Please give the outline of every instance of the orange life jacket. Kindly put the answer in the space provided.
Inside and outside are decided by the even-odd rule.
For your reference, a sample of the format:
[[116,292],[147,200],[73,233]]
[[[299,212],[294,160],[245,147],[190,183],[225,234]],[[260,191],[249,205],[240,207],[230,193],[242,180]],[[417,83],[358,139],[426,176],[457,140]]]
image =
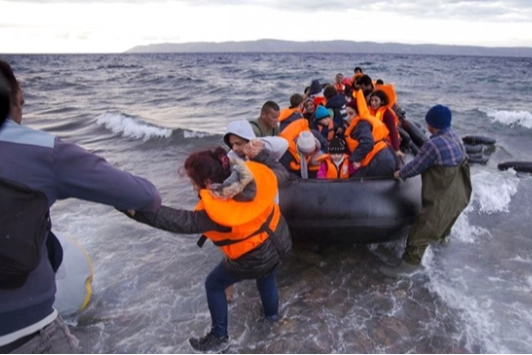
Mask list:
[[[351,135],[358,123],[362,120],[366,121],[371,124],[372,130],[372,135],[374,140],[374,144],[373,148],[364,158],[360,163],[362,168],[368,165],[376,154],[387,147],[386,139],[389,135],[389,131],[383,122],[372,116],[368,115],[366,117],[356,116],[351,122],[345,133],[345,139],[351,154],[357,147],[359,143],[356,139],[352,138]],[[358,100],[357,103],[358,106]]]
[[327,165],[327,170],[326,179],[345,179],[349,178],[349,166],[350,162],[347,154],[342,155],[344,159],[338,170],[336,164],[332,160],[329,155],[327,155],[325,161]]
[[335,83],[334,86],[338,93],[343,94],[344,94],[345,90],[345,85],[341,83],[339,84]]
[[385,84],[376,88],[375,91],[379,90],[384,92],[386,95],[388,99],[388,103],[387,107],[391,109],[396,102],[397,102],[397,98],[394,87],[392,84]]
[[326,101],[325,97],[321,96],[318,96],[313,98],[313,101],[316,108],[320,105],[326,106]]
[[353,75],[351,81],[353,84],[356,80],[356,79],[364,75],[363,73],[357,73]]
[[[382,122],[383,122],[385,112],[388,110],[394,117],[394,124],[396,128],[397,128],[399,124],[399,120],[397,116],[393,110],[388,108],[387,106],[382,106],[376,111],[375,116],[378,119]],[[397,130],[397,135],[399,139],[400,137],[398,132]]]
[[357,106],[357,111],[359,116],[362,117],[367,117],[371,116],[370,112],[367,105],[366,98],[364,94],[363,90],[359,89],[353,94],[356,100]]
[[292,156],[298,155],[296,143],[296,140],[300,133],[304,131],[310,131],[308,119],[298,119],[287,126],[284,130],[279,133],[279,136],[286,139],[288,143],[288,150]]
[[[328,130],[327,137],[325,137],[329,143],[333,138],[334,138],[335,134],[333,118],[331,116],[329,119],[328,127],[327,125]],[[325,126],[320,124],[317,122],[316,121],[316,125],[319,131],[321,135],[321,133]]]
[[[289,166],[291,170],[299,172],[301,168],[301,157],[299,153],[292,155],[293,158],[289,165]],[[305,159],[307,163],[308,170],[311,171],[319,171],[320,167],[320,165],[311,165],[310,163],[314,154],[312,155],[306,156]],[[324,153],[322,156],[315,159],[316,162],[320,162],[324,159],[325,155]]]
[[280,128],[281,132],[294,122],[301,118],[304,118],[303,113],[298,109],[286,108],[282,110],[281,110],[279,118]]
[[205,210],[210,219],[223,226],[232,227],[230,232],[209,231],[204,233],[215,245],[219,246],[228,257],[233,260],[254,249],[266,240],[269,236],[266,227],[273,231],[277,228],[280,218],[280,211],[278,205],[274,202],[277,192],[277,180],[275,174],[265,165],[251,161],[245,163],[253,175],[257,188],[255,197],[252,201],[240,202],[233,199],[225,200],[214,197],[209,190],[205,189],[200,190],[201,201],[196,205],[196,210]]

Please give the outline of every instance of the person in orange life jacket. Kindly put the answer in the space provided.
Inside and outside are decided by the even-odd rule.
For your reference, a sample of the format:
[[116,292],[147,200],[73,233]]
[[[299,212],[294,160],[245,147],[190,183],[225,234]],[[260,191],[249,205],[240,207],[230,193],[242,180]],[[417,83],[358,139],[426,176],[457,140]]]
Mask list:
[[366,103],[369,104],[369,96],[374,90],[374,88],[372,80],[370,76],[366,75],[362,75],[356,79],[356,84],[359,89],[362,90],[366,99]]
[[337,73],[335,77],[335,83],[333,87],[336,89],[339,94],[344,95],[345,91],[345,86],[343,82],[344,77],[343,76],[341,73]]
[[346,153],[346,144],[344,140],[336,136],[329,144],[329,154],[324,157],[317,175],[317,179],[346,179],[355,172],[353,166],[349,161],[349,157]]
[[[231,150],[227,154],[229,158],[239,158],[245,160],[250,160],[250,157],[245,154],[247,152],[254,152],[246,149],[248,147],[248,143],[256,139],[255,135],[250,123],[246,120],[239,120],[230,122],[223,137],[224,141]],[[274,159],[279,160],[288,148],[288,142],[284,138],[276,136],[265,137],[257,138],[263,145],[263,147],[271,152]],[[225,290],[227,301],[232,303],[233,297],[233,289],[231,285]]]
[[376,89],[377,88],[380,86],[384,85],[384,83],[382,79],[377,79],[375,85]]
[[261,109],[260,116],[256,119],[250,120],[250,124],[251,124],[256,137],[277,136],[279,132],[279,124],[280,108],[278,104],[272,101],[268,101],[263,104]]
[[357,78],[363,76],[361,75],[365,75],[360,67],[355,67],[354,70],[354,74],[351,79],[352,83],[352,85],[354,85]]
[[352,95],[352,82],[350,78],[344,78],[343,82],[344,86],[344,96],[346,100],[346,102],[350,101],[353,96]]
[[294,93],[290,98],[290,107],[284,109],[280,111],[279,121],[280,125],[279,127],[281,132],[289,125],[293,122],[304,117],[302,112],[303,108],[304,99],[302,95],[298,93]]
[[328,145],[324,148],[324,144],[318,139],[318,137],[325,141],[325,144],[327,144],[323,137],[316,130],[307,130],[300,132],[296,140],[296,152],[294,153],[287,151],[280,161],[287,170],[295,176],[304,179],[315,178],[321,164],[320,159],[325,153],[320,149],[327,149]]
[[334,128],[336,135],[342,136],[345,131],[346,125],[347,114],[346,113],[346,107],[347,101],[344,95],[338,93],[334,87],[329,86],[324,89],[324,97],[326,98],[326,102],[325,107],[328,108],[331,113],[331,117],[333,118]]
[[[369,114],[361,91],[357,98],[349,102],[347,106],[347,111],[349,127],[346,130],[345,138],[350,152],[350,160],[355,170],[354,177],[392,177],[397,165],[396,157],[391,149],[385,140],[388,135],[388,131],[383,123]],[[363,108],[362,112],[366,112],[361,117],[358,113],[359,108],[357,103],[360,99]]]
[[380,90],[377,90],[370,94],[370,113],[376,117],[384,123],[388,129],[389,133],[388,139],[391,146],[397,156],[401,158],[405,156],[400,149],[400,136],[397,127],[399,122],[392,110],[387,107],[389,105],[387,94]]
[[317,130],[328,142],[332,141],[335,136],[334,125],[331,115],[331,111],[321,105],[317,107],[315,114],[315,119],[312,124],[311,128]]
[[282,257],[291,250],[291,236],[287,224],[275,202],[278,186],[288,179],[289,175],[282,165],[276,161],[268,150],[261,148],[262,142],[257,139],[249,142],[243,149],[244,154],[252,160],[245,162],[239,159],[229,159],[224,149],[220,147],[190,154],[185,161],[182,171],[187,175],[201,199],[195,210],[191,211],[161,206],[157,212],[151,214],[128,211],[128,216],[138,221],[159,229],[181,234],[204,233],[197,245],[202,245],[206,239],[210,239],[213,243],[221,248],[225,255],[224,259],[208,274],[205,284],[208,305],[211,317],[211,327],[209,332],[201,338],[190,338],[189,342],[195,350],[205,352],[220,352],[228,349],[228,307],[224,290],[229,286],[246,279],[255,279],[266,319],[273,321],[278,319],[279,298],[275,278]]

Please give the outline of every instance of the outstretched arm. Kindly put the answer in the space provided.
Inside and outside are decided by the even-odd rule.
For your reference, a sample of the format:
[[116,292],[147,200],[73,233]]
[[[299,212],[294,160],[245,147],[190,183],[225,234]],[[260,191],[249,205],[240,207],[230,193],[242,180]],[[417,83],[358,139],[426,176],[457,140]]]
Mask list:
[[137,221],[159,229],[175,233],[190,234],[203,233],[209,231],[230,232],[231,228],[220,225],[210,219],[205,210],[191,211],[171,208],[163,205],[155,212],[145,212],[135,211],[125,213],[131,218]]

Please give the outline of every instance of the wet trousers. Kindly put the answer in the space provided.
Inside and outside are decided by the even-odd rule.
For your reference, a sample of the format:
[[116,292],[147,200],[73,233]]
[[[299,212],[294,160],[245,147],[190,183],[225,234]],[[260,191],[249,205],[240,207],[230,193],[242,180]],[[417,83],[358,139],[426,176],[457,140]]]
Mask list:
[[[211,333],[218,337],[228,336],[228,307],[225,293],[225,289],[229,286],[243,280],[243,279],[228,271],[221,262],[217,267],[215,267],[207,277],[205,284],[208,305],[211,316],[212,325],[211,326]],[[261,299],[265,317],[269,317],[276,316],[278,312],[279,297],[275,279],[277,271],[276,267],[271,273],[262,278],[256,279],[256,283]]]

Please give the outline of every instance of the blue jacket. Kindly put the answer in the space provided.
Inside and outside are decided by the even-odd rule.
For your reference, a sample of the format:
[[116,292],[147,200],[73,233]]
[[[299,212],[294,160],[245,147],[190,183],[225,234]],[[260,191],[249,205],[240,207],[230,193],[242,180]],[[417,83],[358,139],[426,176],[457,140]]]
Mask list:
[[[8,179],[25,185],[30,188],[43,192],[46,196],[50,207],[58,200],[72,197],[109,205],[122,209],[136,209],[149,212],[155,211],[161,204],[159,193],[151,182],[113,167],[104,159],[83,149],[75,144],[64,142],[50,134],[17,124],[9,118],[0,129],[0,178]],[[55,276],[47,255],[47,248],[43,246],[39,265],[30,275],[25,285],[17,289],[0,289],[0,337],[37,323],[54,314],[53,306],[56,291]]]

